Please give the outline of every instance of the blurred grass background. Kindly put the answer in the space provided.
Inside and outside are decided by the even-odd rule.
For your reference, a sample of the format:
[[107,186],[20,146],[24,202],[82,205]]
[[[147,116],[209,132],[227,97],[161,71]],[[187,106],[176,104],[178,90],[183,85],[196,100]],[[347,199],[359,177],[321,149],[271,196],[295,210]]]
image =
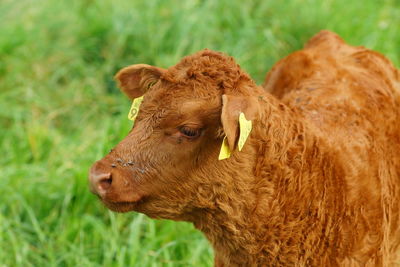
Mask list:
[[362,45],[382,52],[398,66],[400,62],[400,2],[396,0],[367,0],[363,1],[333,0],[299,0],[277,1],[254,0],[186,1],[170,0],[105,0],[101,1],[81,0],[0,0],[0,140],[1,149],[0,164],[0,266],[212,266],[212,251],[204,237],[189,224],[151,220],[140,214],[115,214],[106,210],[88,190],[87,173],[91,164],[104,155],[130,130],[131,122],[125,119],[131,103],[117,89],[112,78],[118,69],[132,63],[145,63],[165,67],[175,64],[181,57],[206,47],[231,54],[259,84],[274,62],[291,52],[302,47],[304,42],[321,29],[329,29],[337,32],[351,44]]

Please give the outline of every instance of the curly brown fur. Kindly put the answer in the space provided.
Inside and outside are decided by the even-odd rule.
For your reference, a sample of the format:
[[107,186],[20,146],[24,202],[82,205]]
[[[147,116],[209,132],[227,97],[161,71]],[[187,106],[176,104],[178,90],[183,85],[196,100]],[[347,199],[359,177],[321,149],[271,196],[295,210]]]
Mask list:
[[[134,65],[121,70],[116,77],[123,91],[131,98],[145,95],[133,130],[107,156],[93,165],[90,175],[92,187],[106,205],[116,211],[138,211],[155,218],[191,221],[210,241],[215,251],[215,266],[389,266],[398,263],[400,180],[400,74],[388,60],[378,53],[363,48],[346,45],[337,35],[324,30],[310,40],[304,49],[294,53],[277,63],[267,76],[263,89],[257,86],[232,58],[206,49],[186,58],[168,70],[146,65]],[[238,129],[237,120],[240,111],[253,121],[253,130],[242,151],[237,150]],[[225,134],[233,153],[230,158],[219,161],[218,154]],[[187,135],[182,129],[189,129],[194,136]]]

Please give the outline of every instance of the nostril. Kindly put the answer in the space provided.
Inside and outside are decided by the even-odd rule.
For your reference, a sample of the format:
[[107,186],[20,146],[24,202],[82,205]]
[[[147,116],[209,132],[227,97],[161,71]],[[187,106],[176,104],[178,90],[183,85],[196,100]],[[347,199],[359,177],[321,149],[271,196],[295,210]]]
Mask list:
[[105,195],[107,191],[111,188],[112,182],[112,177],[111,173],[104,172],[102,173],[93,169],[92,169],[89,176],[90,186],[91,191],[95,194],[101,196],[101,197]]
[[107,190],[111,187],[112,183],[112,178],[110,174],[108,177],[104,177],[99,180],[98,183],[98,187],[103,190]]

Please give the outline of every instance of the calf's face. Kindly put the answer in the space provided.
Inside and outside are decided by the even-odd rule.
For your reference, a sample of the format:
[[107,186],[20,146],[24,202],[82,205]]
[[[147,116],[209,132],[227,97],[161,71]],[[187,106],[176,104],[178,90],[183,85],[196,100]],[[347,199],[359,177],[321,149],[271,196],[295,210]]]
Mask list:
[[[223,138],[226,134],[231,151],[235,148],[238,133],[237,120],[240,112],[244,112],[247,118],[255,118],[257,111],[256,104],[251,96],[245,94],[240,90],[246,82],[251,83],[250,79],[239,68],[232,59],[218,53],[206,50],[200,54],[195,54],[177,65],[167,70],[147,65],[134,65],[123,69],[115,76],[125,94],[132,99],[143,96],[138,115],[130,132],[108,155],[93,164],[89,174],[89,179],[92,192],[98,195],[104,204],[113,211],[124,212],[132,210],[142,212],[152,217],[188,220],[192,211],[201,206],[197,197],[199,187],[213,183],[218,183],[218,179],[223,179],[214,172],[222,168],[221,162],[217,159]],[[221,64],[220,68],[216,67],[217,63]]]

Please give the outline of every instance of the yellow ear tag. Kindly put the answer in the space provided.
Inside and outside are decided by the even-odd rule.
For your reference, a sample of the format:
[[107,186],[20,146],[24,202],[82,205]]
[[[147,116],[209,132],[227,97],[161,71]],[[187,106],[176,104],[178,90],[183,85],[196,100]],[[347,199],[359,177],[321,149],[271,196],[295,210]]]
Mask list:
[[143,99],[143,96],[134,99],[131,106],[130,110],[128,114],[128,119],[133,121],[134,122],[138,114],[140,105]]
[[239,118],[240,135],[239,138],[238,143],[238,147],[239,151],[241,151],[252,129],[252,121],[246,119],[244,113],[240,113]]
[[221,160],[225,159],[230,157],[231,153],[231,152],[228,145],[226,136],[225,136],[222,143],[219,156],[218,159]]

